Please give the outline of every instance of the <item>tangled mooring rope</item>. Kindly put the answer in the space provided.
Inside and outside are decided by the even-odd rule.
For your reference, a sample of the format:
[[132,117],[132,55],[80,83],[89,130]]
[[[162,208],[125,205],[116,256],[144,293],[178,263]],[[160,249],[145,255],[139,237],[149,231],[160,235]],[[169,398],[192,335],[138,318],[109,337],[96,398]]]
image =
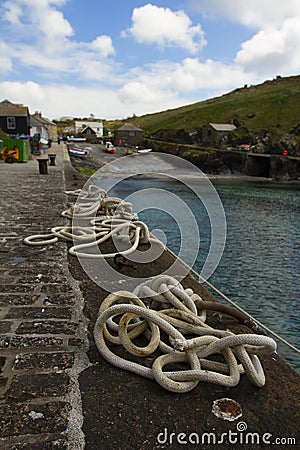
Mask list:
[[71,220],[74,219],[87,218],[93,215],[95,215],[98,221],[100,221],[111,217],[132,220],[137,220],[138,216],[132,212],[132,203],[122,201],[122,199],[115,197],[108,197],[106,191],[94,185],[90,185],[87,190],[65,191],[66,195],[77,195],[77,202],[61,213],[61,216]]
[[[208,382],[230,387],[236,386],[239,382],[241,373],[245,373],[250,382],[259,387],[265,385],[265,376],[258,356],[276,352],[276,342],[269,337],[253,334],[244,334],[236,335],[232,332],[214,329],[205,323],[206,314],[205,301],[190,289],[184,289],[176,279],[168,276],[158,276],[135,288],[134,293],[119,291],[108,295],[100,307],[94,330],[95,341],[100,354],[115,366],[156,381],[167,390],[179,393],[187,392],[195,388],[200,381]],[[153,358],[152,367],[148,367],[137,362],[116,355],[111,348],[111,344],[120,345],[130,354],[139,357]],[[166,372],[162,369],[169,364],[181,364],[178,369]],[[137,337],[144,344],[140,346],[133,342]],[[182,370],[182,363],[190,366],[189,370]],[[157,351],[161,352],[161,356],[155,356]],[[145,297],[143,302],[140,297]],[[115,321],[116,316],[119,320]]]
[[[74,226],[56,226],[51,228],[50,233],[32,235],[24,238],[23,243],[33,246],[53,244],[60,239],[71,241],[75,244],[69,250],[70,254],[78,257],[91,258],[112,258],[120,254],[126,256],[134,252],[137,248],[139,244],[145,244],[153,240],[150,236],[148,228],[144,223],[138,220],[138,216],[132,212],[132,205],[118,198],[112,197],[108,197],[106,192],[102,189],[90,184],[87,190],[65,191],[69,195],[76,195],[78,199],[75,205],[73,205],[67,210],[62,212],[61,216],[71,219],[88,219],[91,225],[85,226],[78,225]],[[116,245],[119,242],[124,243],[127,248],[113,253],[105,254],[99,252],[99,245],[109,240],[112,239]]]

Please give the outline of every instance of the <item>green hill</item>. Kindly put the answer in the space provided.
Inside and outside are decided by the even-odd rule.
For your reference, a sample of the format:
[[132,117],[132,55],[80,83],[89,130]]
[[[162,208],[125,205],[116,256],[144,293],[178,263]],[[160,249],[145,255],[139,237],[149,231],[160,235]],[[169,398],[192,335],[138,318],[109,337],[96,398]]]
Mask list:
[[219,97],[178,108],[157,113],[134,117],[123,121],[113,121],[107,124],[112,130],[129,121],[145,130],[145,135],[155,135],[163,130],[169,130],[173,134],[181,130],[187,133],[197,132],[209,122],[222,123],[229,123],[232,119],[238,127],[237,135],[257,135],[267,132],[273,141],[290,132],[300,134],[300,75],[290,77],[278,77],[273,80],[269,80],[259,85],[240,88]]

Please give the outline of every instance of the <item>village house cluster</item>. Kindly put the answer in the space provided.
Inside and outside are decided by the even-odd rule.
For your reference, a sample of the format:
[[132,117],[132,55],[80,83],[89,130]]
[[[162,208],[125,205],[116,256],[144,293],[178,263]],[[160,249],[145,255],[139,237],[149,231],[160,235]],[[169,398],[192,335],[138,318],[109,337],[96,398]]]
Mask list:
[[55,123],[46,118],[42,117],[42,113],[37,111],[31,115],[28,107],[21,104],[15,104],[6,99],[0,102],[0,129],[8,135],[27,137],[26,136],[32,137],[38,133],[42,139],[55,141],[57,138],[57,127]]
[[[33,114],[29,114],[29,108],[21,104],[15,104],[6,99],[0,103],[0,129],[9,135],[33,137],[38,135],[41,139],[55,141],[59,138],[56,124],[48,119],[42,116],[41,112],[37,111]],[[63,130],[63,136],[78,136],[85,137],[88,141],[96,143],[103,138],[106,140],[111,138],[111,133],[105,129],[101,120],[94,120],[90,120],[74,121],[74,125],[70,126],[66,126]],[[114,132],[114,141],[115,145],[130,146],[138,146],[144,141],[144,130],[131,123],[125,123]],[[203,130],[203,144],[218,146],[230,132],[237,128],[231,124],[225,124],[209,123]],[[67,117],[62,119],[74,119],[71,117]]]

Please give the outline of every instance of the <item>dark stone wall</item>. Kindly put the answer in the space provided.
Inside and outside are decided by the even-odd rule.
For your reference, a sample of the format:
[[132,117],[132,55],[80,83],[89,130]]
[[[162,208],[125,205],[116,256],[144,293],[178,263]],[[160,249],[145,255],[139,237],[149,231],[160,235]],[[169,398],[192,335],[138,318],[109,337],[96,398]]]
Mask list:
[[270,178],[278,180],[300,180],[300,158],[286,156],[276,155],[265,156],[257,154],[255,155],[240,151],[211,149],[203,150],[194,146],[173,144],[168,142],[149,140],[144,140],[145,147],[151,148],[155,151],[166,153],[181,157],[189,161],[201,169],[204,173],[220,175],[244,175],[258,177]]

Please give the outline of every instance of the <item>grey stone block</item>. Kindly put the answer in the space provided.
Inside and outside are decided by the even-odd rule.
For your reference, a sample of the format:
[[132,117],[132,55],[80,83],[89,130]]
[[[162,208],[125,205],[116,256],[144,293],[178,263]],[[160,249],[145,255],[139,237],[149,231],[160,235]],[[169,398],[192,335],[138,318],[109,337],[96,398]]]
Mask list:
[[60,397],[64,395],[68,392],[69,384],[69,376],[62,372],[60,373],[34,374],[17,375],[13,378],[12,383],[7,394],[9,398],[19,401],[25,401],[31,399],[45,397]]

